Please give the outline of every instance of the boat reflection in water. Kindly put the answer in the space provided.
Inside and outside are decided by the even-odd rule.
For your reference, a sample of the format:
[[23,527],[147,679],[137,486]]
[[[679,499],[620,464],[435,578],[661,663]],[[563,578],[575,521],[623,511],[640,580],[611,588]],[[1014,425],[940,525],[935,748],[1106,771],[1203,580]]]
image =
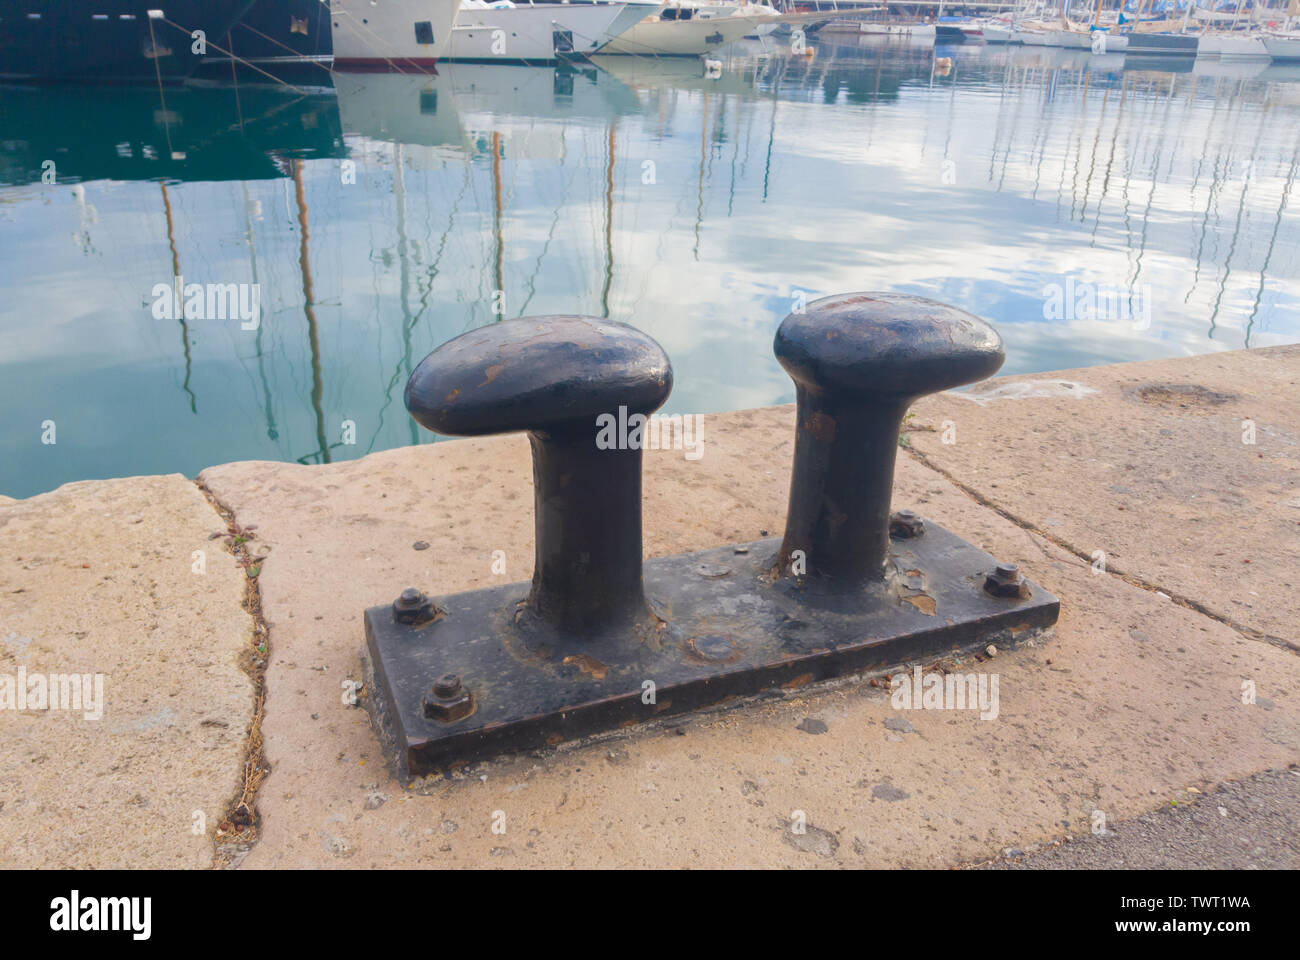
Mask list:
[[309,159],[344,156],[337,97],[328,86],[301,93],[269,85],[235,88],[201,85],[178,86],[161,94],[157,88],[141,85],[91,90],[83,86],[47,85],[5,89],[0,97],[0,184],[41,183],[45,161],[53,161],[57,182],[101,180],[129,181],[155,179],[195,181],[254,180],[285,176],[285,161],[291,157]]

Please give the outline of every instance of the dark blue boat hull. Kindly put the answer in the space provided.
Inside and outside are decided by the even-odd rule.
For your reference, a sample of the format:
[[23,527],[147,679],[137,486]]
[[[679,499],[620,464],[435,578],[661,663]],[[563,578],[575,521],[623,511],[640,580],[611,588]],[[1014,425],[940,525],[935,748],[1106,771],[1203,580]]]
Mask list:
[[198,74],[202,77],[230,78],[232,57],[240,79],[266,80],[270,77],[292,80],[315,80],[321,83],[328,82],[328,67],[332,61],[332,35],[329,8],[318,0],[257,0],[235,25],[218,43],[220,50],[210,50]]
[[[188,77],[200,63],[204,53],[196,51],[192,31],[201,30],[210,41],[227,33],[253,0],[60,0],[56,3],[33,0],[0,0],[0,78],[34,80],[153,81],[160,77],[171,82]],[[162,10],[166,18],[150,19],[149,9]]]

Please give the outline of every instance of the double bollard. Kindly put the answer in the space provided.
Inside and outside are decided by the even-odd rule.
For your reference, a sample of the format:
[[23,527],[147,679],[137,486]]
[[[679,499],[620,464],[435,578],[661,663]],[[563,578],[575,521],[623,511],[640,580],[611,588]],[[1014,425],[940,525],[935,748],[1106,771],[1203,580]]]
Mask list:
[[393,604],[366,611],[368,703],[400,773],[414,777],[436,772],[450,761],[538,747],[715,703],[997,642],[1018,642],[1053,625],[1060,609],[1056,598],[1019,577],[1018,571],[909,511],[890,513],[898,433],[909,405],[921,396],[985,379],[1000,367],[1005,356],[999,335],[978,317],[932,300],[887,293],[856,293],[821,299],[785,319],[775,337],[775,355],[796,384],[798,426],[784,537],[642,561],[641,444],[597,444],[597,423],[605,415],[649,416],[666,402],[674,382],[669,358],[655,340],[629,326],[578,316],[523,317],[470,331],[437,348],[412,373],[405,401],[417,423],[442,435],[465,436],[528,432],[534,467],[535,561],[532,582],[431,599],[410,588]]

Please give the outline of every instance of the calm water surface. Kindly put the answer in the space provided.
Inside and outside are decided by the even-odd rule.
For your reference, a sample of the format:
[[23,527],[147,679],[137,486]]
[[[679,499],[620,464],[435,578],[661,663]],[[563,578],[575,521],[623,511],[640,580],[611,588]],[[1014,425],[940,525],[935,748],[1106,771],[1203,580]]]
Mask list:
[[[956,61],[949,75],[936,74],[931,47],[883,42],[818,46],[810,60],[770,44],[735,46],[720,80],[703,80],[699,63],[610,58],[580,70],[450,64],[437,77],[326,73],[305,91],[214,85],[181,89],[0,88],[0,493],[20,497],[84,478],[182,471],[242,458],[316,463],[434,439],[406,417],[401,390],[414,364],[444,340],[503,315],[578,313],[613,317],[647,330],[667,348],[677,374],[668,412],[707,412],[791,401],[794,389],[771,355],[772,333],[799,297],[866,289],[908,291],[938,298],[988,318],[1005,336],[1008,374],[1260,346],[1300,340],[1296,195],[1300,70],[1265,65],[1137,63],[1073,52],[989,47],[939,50]],[[154,319],[152,289],[179,273],[187,283],[259,283],[262,319],[255,331],[234,320]],[[1069,282],[1125,291],[1135,312],[1149,307],[1149,324],[1044,309],[1046,293]],[[44,422],[54,421],[56,444],[41,443]],[[54,161],[55,183],[42,183],[44,161]]]

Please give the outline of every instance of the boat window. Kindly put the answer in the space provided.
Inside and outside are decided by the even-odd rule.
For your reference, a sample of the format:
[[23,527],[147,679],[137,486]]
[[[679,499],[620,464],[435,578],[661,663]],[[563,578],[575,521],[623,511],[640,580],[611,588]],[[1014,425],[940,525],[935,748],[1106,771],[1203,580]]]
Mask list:
[[555,53],[570,53],[574,51],[573,42],[573,35],[571,30],[555,30],[553,33],[553,45]]
[[414,23],[415,41],[419,44],[432,44],[435,42],[433,29],[431,21],[419,21]]

